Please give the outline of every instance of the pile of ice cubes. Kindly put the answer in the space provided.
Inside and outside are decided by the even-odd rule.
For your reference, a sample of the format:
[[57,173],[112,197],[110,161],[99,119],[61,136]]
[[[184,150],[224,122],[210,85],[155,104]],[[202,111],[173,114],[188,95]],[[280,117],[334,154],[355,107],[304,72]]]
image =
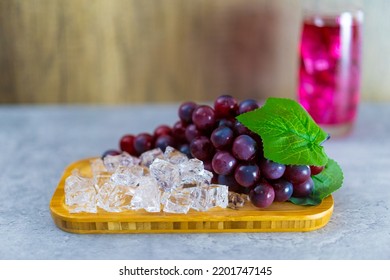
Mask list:
[[228,204],[228,186],[211,184],[212,173],[204,169],[203,162],[197,159],[190,159],[184,154],[171,147],[167,147],[164,153],[159,148],[145,152],[139,157],[134,157],[125,152],[116,156],[109,155],[102,159],[95,159],[91,161],[92,177],[83,177],[78,170],[73,170],[73,174],[65,179],[65,201],[70,213],[86,212],[97,213],[98,207],[108,212],[117,212],[143,209],[149,212],[158,212],[162,211],[172,213],[186,213],[191,209],[199,211],[206,211],[214,207],[226,208]]

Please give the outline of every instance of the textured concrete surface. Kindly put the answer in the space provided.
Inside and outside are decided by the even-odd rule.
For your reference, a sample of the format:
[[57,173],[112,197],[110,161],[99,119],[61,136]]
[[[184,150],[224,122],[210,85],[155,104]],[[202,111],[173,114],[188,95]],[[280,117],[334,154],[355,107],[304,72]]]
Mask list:
[[325,144],[327,153],[341,164],[345,174],[344,187],[335,193],[335,210],[330,222],[323,228],[316,231],[303,233],[264,233],[188,234],[84,235],[72,234],[61,231],[53,224],[49,210],[49,203],[64,168],[72,162],[82,158],[99,155],[108,148],[117,148],[118,141],[124,133],[151,132],[160,123],[173,124],[176,120],[177,105],[112,107],[64,106],[32,106],[22,107],[0,106],[0,259],[390,259],[390,171],[390,105],[376,104],[364,104],[361,108],[358,123],[352,135],[347,138],[330,140]]

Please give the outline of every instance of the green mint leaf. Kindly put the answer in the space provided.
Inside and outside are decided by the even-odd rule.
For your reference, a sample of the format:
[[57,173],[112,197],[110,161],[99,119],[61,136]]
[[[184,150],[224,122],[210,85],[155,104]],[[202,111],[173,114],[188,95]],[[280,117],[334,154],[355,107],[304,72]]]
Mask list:
[[341,187],[343,182],[343,174],[342,170],[335,160],[329,159],[323,171],[319,174],[312,177],[314,184],[314,188],[312,193],[309,197],[305,198],[297,198],[291,197],[290,200],[292,203],[300,205],[318,205],[322,200]]
[[294,204],[299,205],[309,205],[314,206],[319,204],[323,201],[311,197],[303,198],[292,197],[288,200]]
[[323,149],[322,144],[328,138],[328,134],[320,128],[301,105],[294,100],[281,98],[268,98],[265,103],[261,108],[237,116],[237,120],[249,129],[261,136],[263,143],[264,155],[266,158],[282,164],[309,165],[324,166],[327,162],[328,158]]

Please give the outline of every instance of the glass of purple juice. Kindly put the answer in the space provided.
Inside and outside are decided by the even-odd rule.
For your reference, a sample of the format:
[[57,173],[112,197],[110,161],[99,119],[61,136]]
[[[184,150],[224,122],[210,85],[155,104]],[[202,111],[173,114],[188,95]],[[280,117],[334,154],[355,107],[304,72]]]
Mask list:
[[300,54],[298,96],[298,100],[318,124],[333,136],[342,136],[347,134],[351,131],[357,115],[360,93],[362,34],[363,14],[360,9],[350,9],[338,6],[325,9],[315,1],[310,1],[317,4],[304,12],[299,50]]

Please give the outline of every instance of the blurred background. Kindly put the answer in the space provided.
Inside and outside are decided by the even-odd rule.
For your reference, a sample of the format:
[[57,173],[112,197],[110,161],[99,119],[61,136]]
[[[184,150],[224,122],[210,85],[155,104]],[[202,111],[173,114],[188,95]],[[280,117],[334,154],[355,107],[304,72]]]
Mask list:
[[[294,0],[247,0],[243,1],[227,0],[74,0],[0,0],[0,104],[23,103],[51,104],[56,103],[125,104],[153,102],[178,102],[183,100],[208,101],[223,93],[228,93],[240,99],[249,98],[261,99],[270,96],[295,98],[296,93],[298,62],[298,45],[302,12],[302,2]],[[390,0],[368,1],[364,2],[364,23],[362,99],[366,101],[390,101],[390,35]]]

